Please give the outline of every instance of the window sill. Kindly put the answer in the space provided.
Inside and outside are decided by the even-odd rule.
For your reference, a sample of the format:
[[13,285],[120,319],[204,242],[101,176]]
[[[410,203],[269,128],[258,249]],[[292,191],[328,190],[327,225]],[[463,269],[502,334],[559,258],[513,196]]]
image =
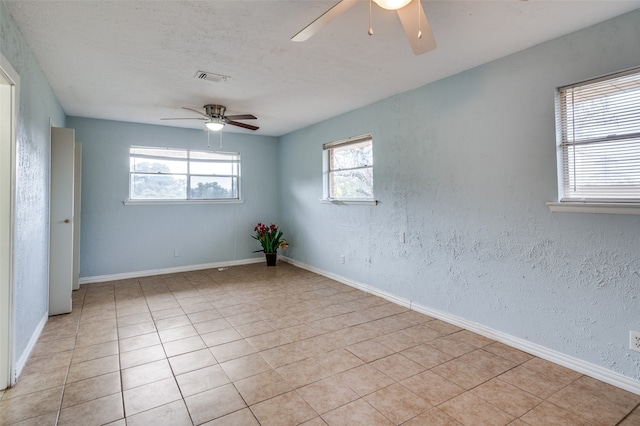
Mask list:
[[191,204],[233,204],[242,203],[245,201],[238,199],[231,199],[227,200],[129,200],[123,201],[124,206],[135,205],[168,205]]
[[598,203],[590,202],[546,202],[547,205],[551,212],[568,213],[587,213],[616,214],[640,215],[640,203],[610,203],[602,202]]
[[323,199],[319,201],[324,204],[348,205],[376,205],[380,202],[374,199],[358,200],[355,199],[351,200],[324,199]]

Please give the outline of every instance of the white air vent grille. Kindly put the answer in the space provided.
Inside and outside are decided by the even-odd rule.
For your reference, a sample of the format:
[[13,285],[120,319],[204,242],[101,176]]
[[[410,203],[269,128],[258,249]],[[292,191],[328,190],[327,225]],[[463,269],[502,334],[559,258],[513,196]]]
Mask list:
[[202,80],[205,80],[217,83],[221,82],[225,82],[229,80],[231,78],[228,76],[226,76],[209,72],[203,71],[199,71],[195,74],[194,78]]

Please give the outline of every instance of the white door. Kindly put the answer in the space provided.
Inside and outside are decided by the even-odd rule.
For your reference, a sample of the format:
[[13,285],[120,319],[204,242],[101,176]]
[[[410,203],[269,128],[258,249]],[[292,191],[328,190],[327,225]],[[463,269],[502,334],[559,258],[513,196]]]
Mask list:
[[73,230],[74,212],[74,194],[75,140],[74,129],[51,127],[51,169],[50,234],[49,296],[49,315],[55,315],[72,312],[72,301],[74,254],[73,248],[74,234]]
[[12,325],[13,315],[12,303],[13,287],[13,275],[12,271],[13,261],[14,190],[15,186],[15,129],[17,121],[17,116],[20,78],[2,54],[0,54],[0,391],[15,383],[15,377],[13,373],[12,344],[13,329]]

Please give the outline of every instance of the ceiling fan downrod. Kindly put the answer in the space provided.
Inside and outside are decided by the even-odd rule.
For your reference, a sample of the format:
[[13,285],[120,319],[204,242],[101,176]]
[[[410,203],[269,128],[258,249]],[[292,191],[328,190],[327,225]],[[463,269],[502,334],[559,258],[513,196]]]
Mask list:
[[418,39],[421,39],[422,37],[421,24],[421,15],[420,6],[419,3],[417,8],[418,18]]
[[371,37],[374,33],[372,26],[372,1],[374,0],[369,0],[369,22],[370,24],[368,32],[368,33]]

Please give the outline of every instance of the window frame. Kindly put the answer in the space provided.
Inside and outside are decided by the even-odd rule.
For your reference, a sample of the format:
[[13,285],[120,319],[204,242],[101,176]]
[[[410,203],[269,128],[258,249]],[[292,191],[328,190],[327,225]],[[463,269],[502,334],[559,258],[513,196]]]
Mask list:
[[[575,136],[589,129],[583,125],[576,125],[578,120],[569,114],[575,113],[573,98],[569,100],[573,90],[582,88],[589,89],[598,89],[596,85],[622,78],[632,76],[640,78],[640,68],[629,69],[557,88],[555,98],[556,120],[557,176],[558,200],[546,204],[552,212],[573,212],[619,214],[640,214],[640,194],[636,195],[631,192],[629,196],[614,197],[615,193],[605,185],[596,186],[599,192],[606,194],[609,190],[612,194],[597,196],[593,193],[581,197],[574,193],[567,193],[566,189],[575,178],[571,181],[568,173],[576,174],[580,170],[568,164],[570,159],[569,150],[581,146],[595,146],[599,143],[615,143],[615,141],[629,141],[635,147],[640,141],[636,141],[640,135],[633,126],[640,126],[640,118],[634,119],[630,127],[631,129],[619,134],[586,136]],[[624,93],[624,88],[617,90],[608,90],[604,88],[600,94],[594,93],[595,99],[605,99],[613,94]],[[634,105],[633,101],[623,104],[630,111]],[[595,127],[596,131],[604,127]],[[636,164],[640,167],[640,159]],[[580,166],[587,167],[588,163]],[[634,189],[638,185],[633,184]]]
[[[131,145],[129,148],[129,168],[128,199],[122,203],[125,205],[134,205],[139,204],[143,205],[158,204],[209,204],[242,203],[241,192],[241,157],[239,152],[210,151],[199,149],[193,149],[162,147]],[[132,198],[132,187],[134,175],[146,173],[132,170],[131,164],[131,160],[136,153],[131,152],[135,149],[180,152],[185,153],[185,157],[179,158],[186,163],[186,173],[162,173],[162,175],[171,176],[184,176],[186,181],[186,198]],[[231,178],[232,182],[235,180],[235,196],[227,198],[191,198],[191,178],[214,177]],[[216,164],[227,163],[231,163],[235,164],[236,174],[213,174],[191,173],[191,162],[194,161]],[[228,156],[231,158],[225,160],[192,158],[192,153],[211,154],[223,156]],[[147,173],[150,175],[155,175],[158,173]],[[166,159],[172,159],[168,155]]]
[[[341,170],[349,170],[370,169],[373,176],[374,163],[373,154],[373,138],[372,134],[365,134],[323,144],[323,197],[320,201],[324,203],[341,204],[375,205],[379,202],[375,199],[374,192],[374,182],[372,176],[371,189],[372,197],[352,198],[339,198],[331,197],[331,174]],[[346,169],[331,169],[331,155],[333,150],[337,148],[358,144],[365,142],[369,142],[372,150],[371,159],[371,164],[361,165],[357,167]]]

